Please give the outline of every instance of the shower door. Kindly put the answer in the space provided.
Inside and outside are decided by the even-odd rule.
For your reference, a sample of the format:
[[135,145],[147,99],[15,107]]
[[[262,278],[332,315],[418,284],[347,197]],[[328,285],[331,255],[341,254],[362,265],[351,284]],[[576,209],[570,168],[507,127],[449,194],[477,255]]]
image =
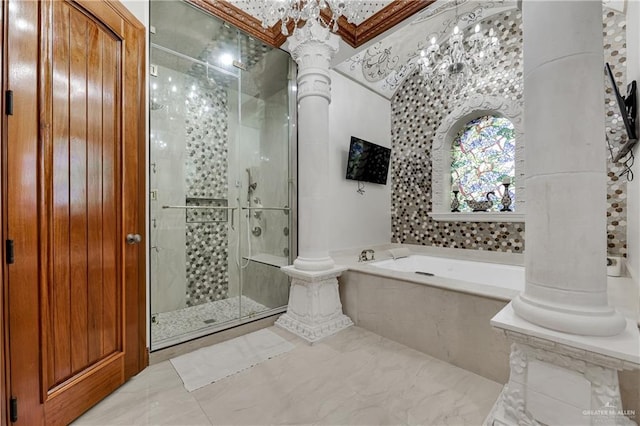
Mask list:
[[291,263],[292,219],[290,184],[291,118],[290,107],[290,58],[285,52],[267,46],[223,22],[185,3],[177,1],[151,1],[150,152],[151,349],[155,350],[283,311],[287,305],[289,282],[278,268]]

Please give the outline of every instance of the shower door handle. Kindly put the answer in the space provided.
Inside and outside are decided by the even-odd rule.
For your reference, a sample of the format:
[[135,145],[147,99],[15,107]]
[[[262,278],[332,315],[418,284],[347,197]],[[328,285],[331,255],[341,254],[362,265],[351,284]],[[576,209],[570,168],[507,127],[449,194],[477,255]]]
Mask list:
[[142,240],[142,238],[140,234],[127,234],[126,237],[126,243],[130,245],[137,244],[141,242]]

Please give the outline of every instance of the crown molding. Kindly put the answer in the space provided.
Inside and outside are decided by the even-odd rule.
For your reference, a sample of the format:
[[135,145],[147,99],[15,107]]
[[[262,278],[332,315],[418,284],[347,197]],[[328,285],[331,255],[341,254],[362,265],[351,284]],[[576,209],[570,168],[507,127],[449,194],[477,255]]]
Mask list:
[[352,47],[358,47],[374,38],[425,8],[437,0],[394,0],[394,1],[357,26],[355,26],[354,45],[345,39]]
[[279,23],[269,28],[263,28],[260,20],[250,15],[239,8],[228,2],[223,0],[186,0],[186,2],[227,22],[235,26],[267,44],[274,47],[279,47],[286,41],[286,37],[281,34]]
[[[339,20],[337,33],[346,43],[355,48],[362,45],[435,2],[435,0],[393,0],[391,3],[358,25],[350,23],[342,16]],[[287,37],[281,34],[279,22],[268,28],[263,28],[260,20],[225,0],[186,0],[186,2],[230,23],[254,37],[273,47],[279,47],[286,41]],[[294,26],[290,23],[288,27],[291,33]]]

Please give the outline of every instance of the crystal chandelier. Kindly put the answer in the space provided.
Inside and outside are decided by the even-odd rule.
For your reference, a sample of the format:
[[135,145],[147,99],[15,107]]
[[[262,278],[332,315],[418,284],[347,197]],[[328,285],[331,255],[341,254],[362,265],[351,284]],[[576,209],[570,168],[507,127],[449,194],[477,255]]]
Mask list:
[[431,37],[429,46],[421,50],[419,64],[421,73],[428,81],[433,82],[439,78],[445,88],[456,93],[470,83],[475,83],[477,76],[485,72],[491,68],[497,56],[499,45],[498,39],[493,29],[484,32],[478,23],[472,33],[465,39],[463,33],[456,24],[445,47],[441,48],[435,35]]
[[359,16],[361,8],[361,0],[266,0],[262,6],[260,17],[263,28],[267,27],[281,21],[281,31],[283,35],[289,36],[288,23],[293,22],[295,29],[302,25],[307,21],[314,20],[318,22],[323,26],[329,28],[335,33],[338,29],[338,19],[344,15],[348,22],[353,23]]

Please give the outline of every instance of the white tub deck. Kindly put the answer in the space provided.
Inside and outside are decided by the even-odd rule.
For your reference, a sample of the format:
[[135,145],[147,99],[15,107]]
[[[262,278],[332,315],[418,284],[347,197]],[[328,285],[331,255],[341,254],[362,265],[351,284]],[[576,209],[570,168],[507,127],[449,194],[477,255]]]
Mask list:
[[[480,252],[468,250],[409,246],[404,245],[411,248],[412,256],[395,260],[391,258],[388,248],[375,247],[375,261],[357,262],[358,257],[355,251],[333,253],[333,258],[337,264],[348,266],[350,270],[402,281],[407,281],[454,291],[476,295],[504,301],[509,301],[523,290],[524,284],[523,256],[518,254],[489,252]],[[463,264],[467,266],[481,267],[482,273],[478,273],[476,267],[471,274],[463,268]],[[505,267],[511,273],[501,274],[495,272]],[[434,273],[432,276],[416,274],[415,271]],[[517,277],[512,281],[513,276]]]
[[438,277],[500,287],[513,290],[520,291],[524,290],[525,271],[523,266],[509,265],[431,256],[413,254],[407,257],[370,262],[374,267],[396,271],[412,273],[417,275],[430,274]]
[[[332,256],[337,264],[348,266],[350,270],[402,281],[406,281],[499,300],[510,301],[518,294],[524,290],[525,275],[523,254],[433,247],[424,246],[388,244],[374,247],[376,260],[365,262],[357,262],[360,250],[356,249],[333,252]],[[630,277],[607,277],[609,304],[616,307],[625,317],[635,319],[640,326],[640,299],[639,290]],[[390,256],[389,248],[407,247],[411,252],[411,256],[394,260]],[[416,274],[416,271],[432,273],[433,276]]]

